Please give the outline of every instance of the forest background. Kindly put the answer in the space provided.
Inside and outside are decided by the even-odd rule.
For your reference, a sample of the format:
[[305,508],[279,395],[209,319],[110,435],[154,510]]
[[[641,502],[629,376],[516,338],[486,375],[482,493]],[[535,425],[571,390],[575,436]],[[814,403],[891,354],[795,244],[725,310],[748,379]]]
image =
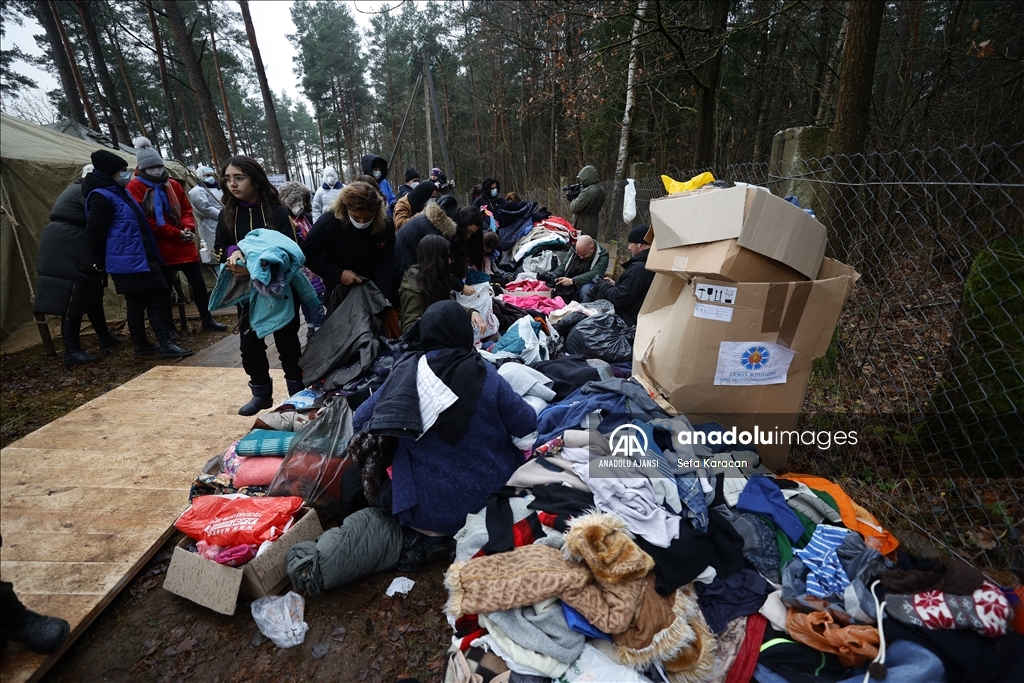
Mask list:
[[[372,15],[367,31],[358,27],[351,4],[337,0],[292,2],[295,79],[312,108],[268,88],[262,62],[281,55],[259,53],[247,2],[130,0],[1,0],[4,28],[31,16],[46,30],[36,38],[45,56],[33,58],[4,42],[2,102],[5,111],[41,122],[68,117],[126,143],[139,133],[149,135],[167,156],[188,164],[221,163],[234,151],[254,156],[274,171],[314,184],[323,166],[336,166],[351,180],[363,153],[391,154],[424,59],[431,70],[453,167],[447,170],[463,193],[488,174],[502,179],[505,190],[556,187],[586,164],[595,164],[604,180],[624,178],[632,162],[650,163],[657,172],[767,160],[775,131],[796,126],[820,126],[830,130],[828,152],[847,153],[1020,142],[1024,126],[1024,4],[1010,1],[946,0],[713,0],[682,2],[608,0],[601,2],[475,0],[404,3]],[[427,173],[431,165],[444,165],[436,127],[427,121],[423,88],[414,101],[390,177],[397,186],[408,165]],[[22,97],[35,83],[12,67],[18,59],[32,60],[58,77],[60,87],[47,93],[46,107]]]

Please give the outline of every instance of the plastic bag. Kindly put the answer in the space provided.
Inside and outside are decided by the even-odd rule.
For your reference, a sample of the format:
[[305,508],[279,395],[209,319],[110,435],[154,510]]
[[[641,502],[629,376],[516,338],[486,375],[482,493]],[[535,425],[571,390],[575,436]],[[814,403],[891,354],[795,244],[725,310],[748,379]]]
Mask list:
[[709,172],[704,172],[686,181],[677,181],[666,175],[661,176],[662,181],[668,195],[690,191],[697,189],[715,181],[714,176]]
[[486,328],[482,334],[474,325],[474,343],[479,344],[480,339],[492,336],[498,332],[499,324],[493,310],[493,291],[489,282],[472,286],[475,290],[474,294],[467,296],[460,293],[456,295],[456,300],[462,307],[472,309],[479,313],[485,322]]
[[290,591],[283,596],[269,596],[257,599],[251,605],[252,615],[261,633],[270,639],[280,648],[288,648],[302,644],[309,627],[304,620],[304,600],[299,594]]
[[315,418],[295,434],[284,460],[268,489],[268,496],[299,496],[311,507],[315,508],[322,520],[335,520],[340,512],[341,484],[342,473],[352,464],[347,452],[349,441],[353,435],[352,412],[348,402],[342,397],[335,397],[326,402]]
[[267,497],[253,498],[238,494],[203,496],[195,498],[190,506],[178,519],[173,526],[191,538],[224,548],[249,544],[258,545],[267,540],[274,540],[289,525],[295,512],[302,506],[302,499],[294,496],[271,498]]
[[564,674],[555,680],[555,683],[650,683],[650,679],[629,667],[614,661],[593,646],[588,643],[584,647],[583,651],[577,661],[570,665]]
[[635,180],[627,177],[626,182],[627,184],[624,190],[623,213],[623,221],[628,224],[636,217],[636,195]]
[[632,346],[627,338],[628,327],[622,319],[612,314],[600,314],[579,322],[569,333],[566,340],[567,353],[588,358],[598,358],[609,363],[623,362],[632,359]]
[[515,324],[519,326],[519,333],[525,344],[525,349],[519,354],[525,364],[530,365],[534,363],[551,359],[551,350],[557,345],[558,333],[553,327],[549,327],[550,334],[546,334],[542,329],[535,331],[532,324],[532,319],[527,317],[521,319]]
[[586,319],[590,316],[582,310],[576,310],[561,318],[553,325],[554,329],[558,331],[560,335],[567,336],[576,325]]

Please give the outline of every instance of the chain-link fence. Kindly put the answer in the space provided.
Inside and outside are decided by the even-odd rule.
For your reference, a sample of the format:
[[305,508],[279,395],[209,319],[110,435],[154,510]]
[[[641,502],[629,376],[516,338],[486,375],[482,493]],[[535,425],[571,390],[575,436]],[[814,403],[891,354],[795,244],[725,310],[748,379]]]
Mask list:
[[[795,447],[788,467],[836,480],[913,546],[924,535],[975,563],[1024,575],[1024,290],[1024,143],[1009,148],[993,145],[766,163],[750,163],[693,171],[668,170],[667,175],[682,181],[708,169],[719,179],[765,186],[779,196],[795,195],[828,228],[828,255],[855,268],[862,276],[846,306],[828,354],[815,364],[801,422],[816,429],[859,429],[859,445],[824,452]],[[621,221],[621,184],[606,183],[606,210],[602,215],[602,239],[624,245],[628,226]],[[637,222],[649,222],[649,201],[666,193],[658,176],[637,181]],[[563,198],[550,191],[530,194],[560,215],[569,215]]]

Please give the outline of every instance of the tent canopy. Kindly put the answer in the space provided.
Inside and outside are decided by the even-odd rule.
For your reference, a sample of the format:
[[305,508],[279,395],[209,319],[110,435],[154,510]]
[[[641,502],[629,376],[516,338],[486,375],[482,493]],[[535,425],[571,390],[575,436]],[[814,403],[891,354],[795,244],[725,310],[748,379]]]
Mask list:
[[[91,154],[102,145],[66,135],[0,112],[0,348],[7,353],[39,342],[32,312],[37,276],[38,249],[43,228],[49,221],[50,210],[61,192],[79,176],[84,165],[90,163]],[[124,319],[124,301],[109,286],[104,301],[108,319]],[[188,189],[195,184],[194,176],[180,163],[168,161],[166,165],[171,176],[182,181]],[[135,167],[135,156],[122,151],[110,149],[128,160],[130,169]]]

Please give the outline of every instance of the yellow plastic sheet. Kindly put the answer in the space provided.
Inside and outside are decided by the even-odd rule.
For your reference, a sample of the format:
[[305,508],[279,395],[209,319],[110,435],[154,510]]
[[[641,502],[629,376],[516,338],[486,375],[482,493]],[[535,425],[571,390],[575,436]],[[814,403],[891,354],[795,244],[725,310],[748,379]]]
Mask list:
[[716,180],[710,172],[704,172],[684,182],[675,180],[663,174],[661,178],[667,193],[673,194],[695,190]]

